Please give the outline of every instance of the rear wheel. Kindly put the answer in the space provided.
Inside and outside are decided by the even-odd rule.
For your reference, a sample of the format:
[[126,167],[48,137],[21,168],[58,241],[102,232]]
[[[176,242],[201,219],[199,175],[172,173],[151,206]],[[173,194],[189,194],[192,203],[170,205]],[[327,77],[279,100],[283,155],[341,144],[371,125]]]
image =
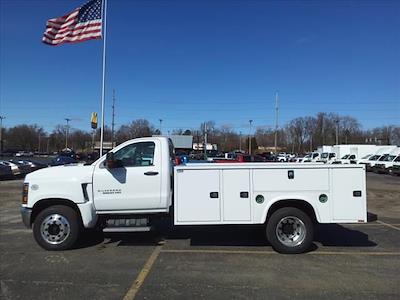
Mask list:
[[80,231],[79,219],[75,210],[70,207],[61,205],[56,205],[47,208],[40,212],[36,218],[33,225],[33,230],[34,238],[41,247],[47,250],[65,250],[71,248],[78,238]]
[[268,240],[276,251],[289,254],[302,253],[309,249],[313,240],[313,223],[308,215],[299,209],[292,207],[286,207],[277,210],[272,214],[267,223],[266,232]]

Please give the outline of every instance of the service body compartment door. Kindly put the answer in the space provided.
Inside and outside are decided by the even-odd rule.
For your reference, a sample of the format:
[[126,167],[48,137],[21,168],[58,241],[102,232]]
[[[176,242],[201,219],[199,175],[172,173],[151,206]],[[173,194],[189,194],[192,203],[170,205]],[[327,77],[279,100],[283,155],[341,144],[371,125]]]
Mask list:
[[235,170],[223,170],[223,221],[251,221],[250,194],[250,171],[245,169],[239,169]]
[[311,191],[329,191],[329,178],[328,169],[304,168],[295,168],[291,169],[286,167],[281,169],[259,169],[253,170],[253,179],[254,191],[267,192],[274,192]]
[[331,170],[331,190],[333,205],[333,220],[336,222],[367,222],[366,192],[365,171],[360,168],[354,169],[344,168]]
[[176,171],[175,194],[175,224],[191,224],[213,222],[217,222],[221,220],[220,201],[221,201],[220,184],[220,170],[195,170],[179,169]]

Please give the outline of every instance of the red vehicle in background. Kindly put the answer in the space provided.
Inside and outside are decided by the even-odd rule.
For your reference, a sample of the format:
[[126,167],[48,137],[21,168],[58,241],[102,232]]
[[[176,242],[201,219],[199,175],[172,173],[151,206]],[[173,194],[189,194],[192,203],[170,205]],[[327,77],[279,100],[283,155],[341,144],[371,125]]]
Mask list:
[[235,163],[254,162],[264,162],[266,161],[264,157],[256,155],[254,156],[249,155],[245,154],[236,154],[234,159],[213,159],[213,162],[218,163]]

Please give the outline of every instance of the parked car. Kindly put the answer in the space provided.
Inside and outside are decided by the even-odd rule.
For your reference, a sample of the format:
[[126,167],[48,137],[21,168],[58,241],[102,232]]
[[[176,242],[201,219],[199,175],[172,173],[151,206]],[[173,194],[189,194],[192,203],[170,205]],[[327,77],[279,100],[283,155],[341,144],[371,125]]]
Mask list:
[[278,154],[276,158],[276,161],[281,162],[287,162],[287,157],[286,153],[281,152],[281,153]]
[[16,160],[9,161],[18,166],[21,175],[25,175],[31,172],[31,166],[27,163],[26,162],[21,160],[18,161]]
[[371,156],[371,157],[366,164],[365,162],[367,172],[368,171],[373,171],[373,168],[377,162],[378,163],[384,161],[389,154],[385,154],[381,155],[377,155]]
[[345,155],[341,158],[340,159],[333,162],[331,163],[342,164],[355,164],[356,162],[356,155],[354,154],[348,154],[346,155]]
[[20,151],[16,153],[15,156],[18,157],[33,157],[34,153],[33,155],[33,152],[24,151]]
[[395,175],[400,176],[400,156],[398,156],[395,161],[394,160],[393,166],[390,173],[392,174],[390,175]]
[[58,156],[69,157],[75,159],[77,159],[76,153],[73,150],[69,149],[65,149],[58,153]]
[[13,171],[12,173],[11,167],[6,165],[0,164],[0,180],[9,179],[10,179],[14,177]]
[[21,173],[21,172],[18,166],[15,164],[11,162],[2,160],[1,162],[0,160],[0,165],[10,166],[8,167],[10,167],[12,172],[14,176],[20,175]]
[[323,162],[328,163],[334,161],[336,157],[336,154],[332,152],[323,152],[321,155],[320,160]]
[[69,164],[75,164],[79,162],[74,158],[67,156],[59,156],[57,157],[51,161],[50,166],[57,166]]
[[372,169],[375,173],[382,174],[388,174],[392,173],[394,164],[396,162],[400,162],[400,154],[399,156],[393,155],[388,155],[385,159],[381,161],[376,163],[374,167]]
[[357,161],[358,164],[363,164],[364,162],[364,164],[368,162],[369,158],[370,158],[374,155],[373,154],[370,154],[366,155],[360,159],[358,160]]

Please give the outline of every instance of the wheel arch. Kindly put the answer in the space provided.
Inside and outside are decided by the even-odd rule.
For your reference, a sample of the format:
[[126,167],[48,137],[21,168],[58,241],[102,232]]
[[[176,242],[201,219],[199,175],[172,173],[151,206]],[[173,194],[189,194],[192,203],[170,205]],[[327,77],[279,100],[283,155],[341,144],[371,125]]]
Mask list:
[[32,211],[30,223],[32,225],[34,222],[39,213],[45,209],[51,206],[58,205],[62,205],[67,206],[73,209],[77,214],[81,225],[82,225],[82,216],[79,208],[76,203],[71,200],[67,199],[59,198],[47,198],[36,202],[32,208]]
[[318,216],[315,209],[311,203],[305,200],[301,199],[282,199],[273,203],[268,209],[265,218],[265,222],[268,222],[268,220],[272,214],[276,211],[281,208],[288,207],[293,207],[299,209],[305,213],[310,217],[313,222],[318,222]]

